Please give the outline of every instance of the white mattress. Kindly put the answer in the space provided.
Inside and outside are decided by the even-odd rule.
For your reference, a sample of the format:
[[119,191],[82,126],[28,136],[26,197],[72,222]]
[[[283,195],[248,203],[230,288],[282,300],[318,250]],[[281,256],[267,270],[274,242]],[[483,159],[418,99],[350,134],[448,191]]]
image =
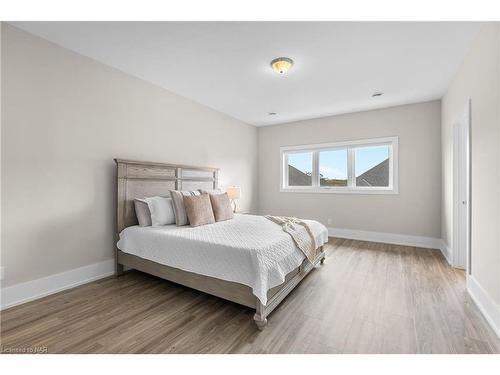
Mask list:
[[[244,284],[252,288],[254,294],[263,304],[267,304],[267,290],[284,282],[285,275],[300,265],[305,258],[302,252],[297,248],[289,234],[285,233],[280,226],[261,216],[236,214],[234,219],[213,224],[196,227],[170,225],[159,227],[145,227],[133,226],[122,230],[117,246],[121,251],[155,262],[195,273]],[[314,234],[317,248],[328,241],[328,232],[325,226],[315,221],[306,220]]]

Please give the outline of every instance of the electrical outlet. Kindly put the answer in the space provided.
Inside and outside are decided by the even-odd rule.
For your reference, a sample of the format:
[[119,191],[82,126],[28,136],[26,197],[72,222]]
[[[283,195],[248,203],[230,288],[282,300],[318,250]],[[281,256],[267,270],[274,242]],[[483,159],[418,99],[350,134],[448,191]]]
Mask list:
[[331,219],[333,218],[328,218],[327,220],[327,224],[330,225],[331,225],[333,220]]

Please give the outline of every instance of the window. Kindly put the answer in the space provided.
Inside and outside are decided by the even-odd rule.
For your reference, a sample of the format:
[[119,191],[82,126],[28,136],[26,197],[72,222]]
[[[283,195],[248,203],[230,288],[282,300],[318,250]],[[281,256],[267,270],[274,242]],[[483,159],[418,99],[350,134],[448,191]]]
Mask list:
[[356,186],[364,186],[389,187],[389,145],[366,147],[355,148],[355,166]]
[[319,151],[319,168],[320,186],[347,186],[347,149],[341,149],[339,150]]
[[313,152],[298,152],[296,153],[288,153],[288,186],[312,186],[312,158]]
[[336,193],[369,193],[392,194],[398,193],[397,167],[398,143],[398,137],[390,137],[344,142],[298,146],[281,147],[282,164],[281,183],[281,190],[287,192],[313,192]]

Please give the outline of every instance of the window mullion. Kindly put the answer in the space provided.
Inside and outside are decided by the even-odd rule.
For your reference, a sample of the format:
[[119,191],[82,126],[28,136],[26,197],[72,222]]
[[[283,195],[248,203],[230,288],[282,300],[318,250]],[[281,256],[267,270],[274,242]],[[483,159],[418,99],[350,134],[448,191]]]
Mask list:
[[284,179],[283,182],[283,186],[286,188],[288,188],[289,184],[289,180],[288,161],[288,153],[284,153],[283,156],[284,156],[282,161],[283,165],[283,171],[282,178]]
[[394,189],[394,167],[393,162],[394,164],[393,153],[393,145],[392,143],[388,146],[389,148],[389,153],[388,151],[389,161],[389,181],[388,186],[391,190]]
[[312,188],[316,188],[320,186],[319,175],[319,151],[313,151],[313,155],[312,160],[313,164],[312,169]]
[[355,149],[351,147],[347,148],[348,153],[347,158],[348,156],[348,187],[353,189],[356,185],[355,180]]

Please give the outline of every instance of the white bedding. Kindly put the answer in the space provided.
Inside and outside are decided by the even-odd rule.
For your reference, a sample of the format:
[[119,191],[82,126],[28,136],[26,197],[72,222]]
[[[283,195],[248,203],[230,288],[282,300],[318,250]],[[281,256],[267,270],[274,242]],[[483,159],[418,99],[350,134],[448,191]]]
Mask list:
[[[197,227],[168,225],[160,227],[144,227],[134,226],[126,228],[121,232],[117,247],[124,252],[155,262],[195,273],[244,284],[252,288],[254,294],[263,304],[267,304],[267,290],[284,282],[285,275],[300,265],[305,258],[302,252],[297,248],[289,234],[285,233],[280,226],[261,216],[235,214],[234,219]],[[325,226],[315,221],[306,220],[314,234],[317,248],[328,241],[328,232]]]

